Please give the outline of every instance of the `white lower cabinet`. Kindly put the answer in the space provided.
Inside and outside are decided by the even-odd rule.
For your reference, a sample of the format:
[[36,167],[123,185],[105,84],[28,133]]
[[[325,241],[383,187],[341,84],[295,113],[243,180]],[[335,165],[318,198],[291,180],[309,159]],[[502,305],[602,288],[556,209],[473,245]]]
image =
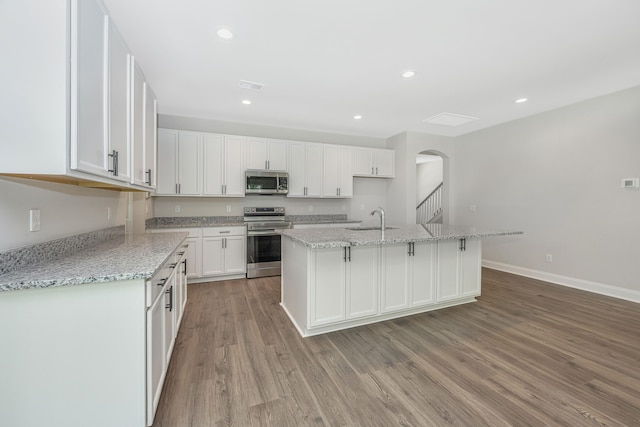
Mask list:
[[146,352],[147,358],[146,365],[147,387],[147,425],[151,425],[155,416],[163,385],[187,299],[185,267],[188,263],[188,243],[184,243],[169,258],[156,276],[147,282],[147,297],[150,305],[147,311]]
[[246,271],[246,246],[245,227],[216,227],[212,228],[204,228],[202,242],[202,277],[237,274],[244,274]]
[[421,306],[429,305],[434,303],[437,244],[429,242],[412,242],[394,245],[384,245],[382,253],[383,259],[381,265],[382,270],[381,295],[381,312],[386,313]]
[[437,285],[437,302],[443,302],[457,299],[463,297],[471,297],[480,295],[481,257],[481,243],[479,239],[460,239],[456,240],[446,240],[438,242],[438,263],[439,267],[436,281]]
[[240,278],[246,276],[246,226],[223,226],[221,227],[189,228],[159,229],[152,229],[151,233],[172,232],[189,232],[187,241],[189,245],[187,249],[186,278],[192,282],[223,280],[233,278]]
[[379,250],[374,246],[354,246],[350,247],[332,248],[315,251],[315,277],[311,284],[312,303],[310,313],[310,325],[315,326],[374,315],[378,312],[377,286],[378,287],[377,261]]
[[281,304],[292,321],[303,336],[313,335],[469,302],[480,294],[481,243],[480,239],[429,241],[391,244],[312,249],[283,237],[282,247],[283,257]]

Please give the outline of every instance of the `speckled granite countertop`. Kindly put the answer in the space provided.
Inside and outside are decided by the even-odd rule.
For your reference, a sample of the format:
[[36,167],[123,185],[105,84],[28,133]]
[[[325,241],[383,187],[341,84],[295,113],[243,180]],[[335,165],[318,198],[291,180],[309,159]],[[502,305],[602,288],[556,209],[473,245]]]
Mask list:
[[197,217],[158,217],[146,220],[146,229],[164,229],[187,228],[217,227],[232,226],[244,226],[244,221],[242,216],[201,216]]
[[384,239],[381,239],[381,230],[350,230],[343,228],[306,229],[298,230],[293,229],[280,231],[281,234],[312,249],[337,247],[384,244],[403,243],[422,241],[431,241],[468,238],[477,238],[497,236],[515,235],[524,234],[520,231],[482,230],[472,227],[466,227],[436,224],[418,224],[416,225],[407,225],[385,230]]
[[75,253],[26,266],[0,275],[0,292],[5,291],[73,285],[87,283],[109,282],[113,281],[151,278],[162,265],[167,258],[187,237],[189,233],[172,233],[121,235],[109,240],[87,248]]
[[[244,226],[244,221],[242,216],[201,216],[197,217],[158,217],[146,220],[146,229],[167,229],[190,228],[212,227],[235,226]],[[329,224],[342,223],[349,224],[362,222],[358,220],[348,220],[346,214],[320,214],[318,215],[286,215],[284,220],[297,224]]]

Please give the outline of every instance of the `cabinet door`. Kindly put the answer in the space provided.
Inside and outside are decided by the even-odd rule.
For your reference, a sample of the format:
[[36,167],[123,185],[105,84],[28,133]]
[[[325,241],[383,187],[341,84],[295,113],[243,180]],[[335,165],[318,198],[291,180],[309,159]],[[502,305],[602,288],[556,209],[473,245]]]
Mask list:
[[158,171],[157,194],[164,195],[175,195],[177,192],[177,164],[178,142],[178,132],[173,130],[159,129],[158,132]]
[[346,264],[347,269],[346,292],[346,319],[352,319],[374,315],[378,313],[378,267],[379,263],[378,259],[379,251],[378,246],[373,245],[371,246],[355,246],[348,248],[350,254],[348,262]]
[[175,300],[175,283],[176,279],[175,268],[168,281],[168,285],[165,285],[165,291],[163,300],[164,302],[164,339],[165,365],[169,363],[175,342],[175,312],[174,308]]
[[410,306],[421,306],[433,304],[435,301],[435,288],[437,244],[429,242],[415,242],[413,246],[413,256],[410,257],[411,264],[410,301]]
[[165,310],[164,303],[165,299],[161,296],[147,311],[147,337],[146,349],[147,359],[146,363],[147,379],[147,420],[152,420],[154,416],[159,400],[162,389],[163,382],[166,363],[165,358],[166,357],[164,340]]
[[395,152],[392,150],[385,150],[381,149],[375,151],[375,175],[381,177],[394,177],[395,155],[394,157]]
[[436,293],[437,301],[441,302],[457,298],[461,295],[460,282],[460,257],[459,240],[443,240],[438,242],[438,268],[436,287]]
[[345,273],[344,248],[328,248],[313,251],[312,256],[314,257],[315,267],[311,281],[309,303],[309,325],[312,327],[341,321],[345,319]]
[[339,187],[338,176],[339,172],[338,167],[338,148],[334,145],[324,145],[323,150],[323,197],[339,197]]
[[474,296],[480,295],[481,291],[481,263],[482,259],[481,250],[481,239],[465,239],[465,250],[461,252],[462,261],[461,270],[461,293],[463,297]]
[[145,81],[144,88],[144,185],[155,189],[157,185],[157,100],[149,84]]
[[362,148],[353,149],[353,174],[360,176],[372,176],[374,172],[373,163],[373,153],[371,149]]
[[267,165],[269,170],[280,171],[287,171],[287,142],[282,140],[268,140],[268,161]]
[[245,236],[229,236],[224,238],[225,239],[224,260],[224,272],[228,274],[242,274],[246,272],[246,257]]
[[193,132],[179,132],[178,157],[178,189],[180,195],[201,195],[201,161],[200,157],[201,141],[201,134]]
[[187,279],[192,278],[196,278],[201,277],[201,266],[200,268],[202,253],[202,242],[201,238],[197,237],[190,238],[186,239],[189,245],[187,249]]
[[222,195],[224,182],[224,137],[221,135],[209,134],[205,134],[203,139],[204,177],[204,183],[203,194],[208,195]]
[[247,140],[246,163],[246,169],[259,169],[257,170],[267,169],[267,160],[268,152],[267,143],[266,139],[262,138],[257,138],[249,137]]
[[145,120],[144,116],[145,108],[145,102],[144,98],[145,92],[145,79],[141,69],[133,57],[131,74],[132,78],[131,97],[131,118],[130,116],[133,158],[132,160],[134,177],[133,183],[144,186],[146,179],[144,150],[145,152],[145,142],[144,138],[145,128]]
[[322,144],[316,144],[310,143],[306,145],[306,160],[305,158],[307,197],[322,197],[323,165],[323,149]]
[[237,136],[225,136],[225,154],[224,159],[225,181],[225,195],[230,196],[244,196],[245,192],[245,173],[244,160],[245,156],[244,147],[244,138]]
[[337,152],[337,181],[339,189],[339,196],[344,198],[349,197],[353,197],[353,183],[352,160],[352,152],[351,148],[343,147],[338,147]]
[[409,307],[409,254],[409,245],[405,243],[404,244],[386,245],[382,246],[382,261],[381,312],[384,313],[405,309]]
[[289,178],[288,182],[289,186],[288,196],[294,196],[299,197],[305,195],[306,181],[306,155],[305,144],[301,142],[291,142],[289,145],[289,155],[290,159]]
[[108,70],[108,59],[107,42],[109,21],[107,12],[98,2],[90,0],[76,3],[76,15],[75,28],[78,36],[72,40],[73,44],[72,50],[75,54],[76,68],[72,70],[72,79],[71,168],[98,175],[107,176],[107,148],[108,144],[106,127],[107,105],[106,93]]
[[202,237],[202,276],[209,276],[224,274],[224,258],[223,237]]

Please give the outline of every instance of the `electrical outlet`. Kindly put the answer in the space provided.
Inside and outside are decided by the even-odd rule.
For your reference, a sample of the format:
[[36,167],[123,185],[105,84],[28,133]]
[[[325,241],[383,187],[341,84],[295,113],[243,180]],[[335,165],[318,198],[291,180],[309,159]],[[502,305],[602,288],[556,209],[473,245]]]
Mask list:
[[308,210],[309,212],[313,212],[314,208],[313,209],[313,205],[309,205]]
[[474,212],[475,213],[477,209],[476,205],[469,205],[469,210],[470,212]]
[[107,207],[107,220],[111,220],[112,218],[112,211],[111,207]]
[[175,210],[174,208],[175,213],[179,213],[181,212],[181,208],[180,205],[175,205]]
[[32,232],[39,231],[40,229],[40,210],[38,209],[32,209],[29,211],[30,223],[29,231]]
[[545,259],[547,263],[551,263],[553,262],[553,258],[552,254],[546,254]]
[[229,205],[226,206],[226,211],[227,213],[231,213],[231,206]]

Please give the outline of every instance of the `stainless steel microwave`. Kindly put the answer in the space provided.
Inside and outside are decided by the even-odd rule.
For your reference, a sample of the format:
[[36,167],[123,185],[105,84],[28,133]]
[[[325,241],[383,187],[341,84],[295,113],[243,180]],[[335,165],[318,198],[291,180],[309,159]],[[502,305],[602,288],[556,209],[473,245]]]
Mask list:
[[281,194],[286,195],[288,192],[288,173],[281,171],[253,170],[246,170],[245,175],[245,194]]

